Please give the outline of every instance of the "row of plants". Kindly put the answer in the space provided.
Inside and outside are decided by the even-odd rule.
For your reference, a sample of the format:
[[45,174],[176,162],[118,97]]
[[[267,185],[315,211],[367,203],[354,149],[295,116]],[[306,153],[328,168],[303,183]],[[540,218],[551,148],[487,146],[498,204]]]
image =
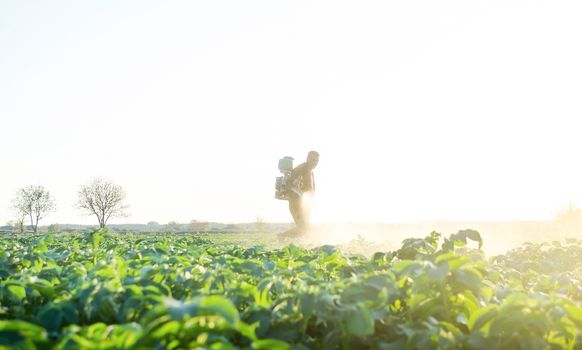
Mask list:
[[464,230],[446,237],[435,232],[422,239],[406,239],[399,250],[377,253],[370,257],[344,253],[333,245],[307,249],[291,245],[278,249],[220,244],[191,236],[170,237],[162,236],[120,236],[101,229],[88,234],[53,234],[0,239],[0,347],[29,349],[432,349],[582,349],[582,313],[582,242],[577,240],[524,245],[503,255],[486,258],[479,248],[483,243],[478,231]]

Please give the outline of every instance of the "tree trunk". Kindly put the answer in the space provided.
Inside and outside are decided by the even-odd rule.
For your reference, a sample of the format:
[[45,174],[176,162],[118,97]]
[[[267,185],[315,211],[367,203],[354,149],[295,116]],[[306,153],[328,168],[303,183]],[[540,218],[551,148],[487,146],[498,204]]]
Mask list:
[[39,216],[41,215],[37,214],[35,222],[33,228],[34,233],[37,233],[38,228]]

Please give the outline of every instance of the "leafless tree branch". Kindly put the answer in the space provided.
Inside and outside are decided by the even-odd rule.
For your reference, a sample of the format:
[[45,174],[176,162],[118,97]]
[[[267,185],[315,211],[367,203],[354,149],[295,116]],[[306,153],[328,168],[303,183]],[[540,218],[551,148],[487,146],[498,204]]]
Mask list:
[[77,207],[84,210],[90,215],[95,215],[101,228],[105,227],[108,221],[112,217],[122,217],[127,216],[126,211],[127,207],[123,202],[125,199],[126,194],[122,187],[102,178],[98,178],[81,188],[78,194],[79,198],[77,203]]
[[13,207],[18,213],[19,217],[29,217],[31,226],[34,232],[36,233],[38,229],[38,222],[42,219],[49,213],[55,210],[56,206],[55,202],[48,191],[43,186],[37,185],[32,185],[18,190],[13,202]]

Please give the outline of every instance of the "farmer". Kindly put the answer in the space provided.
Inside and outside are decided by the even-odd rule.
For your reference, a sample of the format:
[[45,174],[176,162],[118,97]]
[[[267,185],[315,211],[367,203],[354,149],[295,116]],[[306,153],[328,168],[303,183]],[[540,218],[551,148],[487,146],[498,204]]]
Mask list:
[[308,231],[310,222],[311,200],[315,191],[315,184],[313,170],[317,165],[319,161],[319,153],[315,151],[310,151],[305,162],[294,168],[288,180],[290,186],[290,190],[288,195],[289,209],[295,223],[296,227],[280,234],[281,237],[302,235]]

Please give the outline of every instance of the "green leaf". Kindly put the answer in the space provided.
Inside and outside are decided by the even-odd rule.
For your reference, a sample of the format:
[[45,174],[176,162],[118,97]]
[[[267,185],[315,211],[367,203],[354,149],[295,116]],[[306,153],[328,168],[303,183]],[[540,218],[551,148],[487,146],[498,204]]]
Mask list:
[[273,314],[271,310],[267,308],[258,308],[256,307],[246,311],[243,320],[249,324],[257,324],[257,333],[260,338],[262,338],[272,322]]
[[220,342],[213,343],[210,347],[210,350],[237,350],[238,348],[233,345],[229,343],[223,343],[222,341]]
[[449,268],[448,264],[444,263],[437,266],[434,266],[429,269],[427,274],[432,280],[437,282],[441,282],[445,281],[447,277],[449,272]]
[[296,343],[299,339],[299,333],[297,325],[289,322],[281,322],[283,323],[278,323],[271,325],[266,335],[267,338],[272,338],[284,341],[288,343]]
[[483,241],[479,232],[471,229],[466,229],[464,230],[459,230],[457,234],[468,238],[474,241],[478,242],[479,246],[478,245],[479,249],[483,246]]
[[263,340],[258,340],[252,343],[252,348],[258,350],[288,350],[291,348],[289,344],[280,340],[272,339],[261,339]]
[[21,285],[13,282],[9,283],[7,283],[5,287],[8,293],[10,300],[14,302],[19,303],[26,297],[26,292],[25,287]]
[[251,340],[257,340],[256,331],[258,325],[257,323],[250,325],[244,322],[240,322],[238,326],[240,334],[245,337]]
[[316,297],[314,294],[305,292],[305,293],[301,294],[299,298],[299,304],[301,311],[304,315],[308,317],[315,313],[316,307]]
[[395,280],[396,278],[393,273],[389,272],[384,273],[370,276],[366,277],[362,283],[367,286],[372,287],[377,290],[381,290],[385,288],[391,290],[395,287],[396,282]]
[[200,297],[194,300],[200,305],[200,307],[206,311],[222,316],[230,325],[235,326],[239,321],[239,314],[237,309],[230,300],[224,297],[220,296],[208,296],[206,297]]
[[349,312],[347,323],[347,328],[349,333],[358,336],[362,337],[374,334],[374,320],[371,311],[362,304],[356,304],[354,309]]
[[429,299],[428,299],[427,295],[416,293],[411,296],[407,302],[410,308],[410,309],[414,310],[420,306],[425,304],[431,300]]
[[180,320],[186,317],[190,317],[202,315],[216,315],[220,316],[232,327],[236,327],[239,321],[239,315],[236,308],[229,299],[221,296],[201,296],[194,299],[193,301],[186,303],[173,299],[169,298],[166,299],[165,304],[170,315],[175,320]]
[[33,282],[28,284],[28,286],[36,290],[44,297],[48,299],[52,299],[54,297],[55,293],[53,285],[48,281],[43,279],[35,279]]
[[60,330],[62,323],[64,315],[62,309],[55,305],[49,304],[41,309],[37,317],[40,324],[50,332],[56,332]]
[[141,279],[148,279],[154,275],[155,275],[155,271],[154,267],[150,266],[143,266],[140,270],[140,275]]
[[480,329],[498,315],[499,311],[497,305],[490,305],[483,308],[479,309],[474,313],[471,316],[468,322],[468,326],[471,331],[475,331]]
[[419,267],[419,265],[417,261],[411,260],[403,260],[396,262],[392,267],[392,271],[398,274],[407,274]]
[[568,315],[578,326],[578,327],[582,327],[582,308],[579,307],[574,305],[566,305],[565,308]]
[[75,324],[79,323],[79,314],[78,310],[73,303],[66,303],[61,305],[61,308],[63,312],[63,316],[66,321],[70,324]]
[[30,339],[34,341],[42,341],[46,340],[46,333],[45,329],[37,325],[23,321],[19,320],[0,320],[0,338],[2,338],[2,334],[6,335],[12,333],[14,333],[22,337]]
[[489,350],[494,348],[491,343],[491,338],[486,338],[483,334],[479,333],[473,333],[469,336],[468,340],[468,344],[470,349],[481,350]]
[[454,283],[453,281],[453,286],[462,290],[468,289],[472,291],[476,295],[480,295],[481,291],[480,288],[482,284],[483,275],[476,269],[469,267],[464,266],[452,272]]
[[94,250],[98,250],[101,240],[102,242],[103,236],[106,232],[107,234],[108,229],[104,227],[104,228],[99,229],[94,231],[90,233],[91,240],[93,247]]
[[165,323],[164,323],[155,329],[155,331],[151,333],[151,336],[155,339],[160,339],[166,337],[170,335],[175,335],[180,331],[181,327],[181,323],[177,321],[173,320],[170,321]]

